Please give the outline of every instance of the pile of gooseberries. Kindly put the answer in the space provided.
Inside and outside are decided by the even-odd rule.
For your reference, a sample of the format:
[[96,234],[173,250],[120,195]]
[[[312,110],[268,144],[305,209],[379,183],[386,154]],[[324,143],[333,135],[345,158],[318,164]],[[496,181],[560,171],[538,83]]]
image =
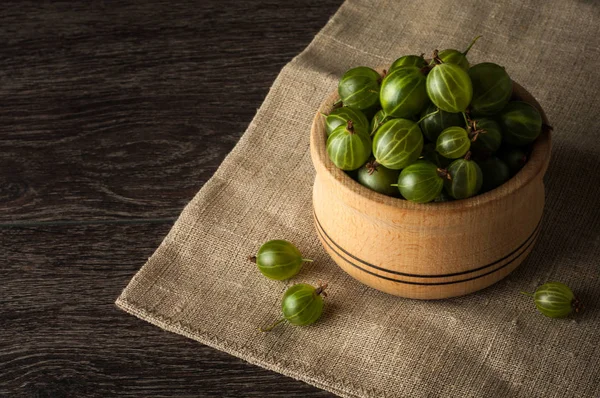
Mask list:
[[440,202],[468,198],[494,189],[506,182],[524,166],[530,154],[532,145],[544,128],[540,112],[531,104],[520,101],[511,101],[513,84],[504,67],[490,62],[481,63],[471,66],[466,56],[478,37],[462,52],[452,49],[434,51],[430,62],[422,55],[409,55],[398,58],[382,75],[370,67],[361,66],[348,70],[342,77],[338,86],[339,100],[329,115],[324,115],[327,134],[327,153],[334,164],[366,187],[383,194],[401,198],[417,203]]

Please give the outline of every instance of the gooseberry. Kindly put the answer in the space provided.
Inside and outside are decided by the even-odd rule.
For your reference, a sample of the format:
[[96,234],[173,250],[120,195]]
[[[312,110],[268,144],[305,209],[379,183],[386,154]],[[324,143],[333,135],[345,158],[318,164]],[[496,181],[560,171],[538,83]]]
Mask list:
[[434,164],[425,160],[420,160],[403,169],[398,178],[397,184],[393,185],[398,187],[398,189],[404,198],[412,202],[419,203],[427,203],[432,201],[440,195],[444,185],[444,180],[450,180],[451,178],[447,171],[439,168]]
[[371,120],[369,130],[371,136],[375,134],[376,130],[387,121],[392,119],[391,117],[387,116],[383,110],[384,109],[381,109],[375,114]]
[[430,104],[421,112],[421,120],[419,124],[424,136],[429,140],[435,142],[442,131],[449,127],[456,126],[460,126],[465,127],[464,119],[461,113],[451,113],[438,109],[434,104]]
[[471,101],[473,92],[471,81],[466,71],[457,65],[448,63],[442,63],[434,66],[428,74],[426,80],[426,85],[427,93],[431,101],[441,110],[452,113],[465,112]]
[[388,72],[392,72],[395,69],[405,66],[415,66],[419,68],[427,67],[427,61],[425,60],[423,55],[419,56],[415,55],[407,55],[399,58],[392,63]]
[[300,270],[304,262],[312,262],[313,260],[303,258],[299,250],[291,243],[285,240],[270,240],[260,247],[256,256],[250,257],[251,261],[255,262],[260,272],[269,279],[278,280],[283,280],[288,279],[296,275]]
[[391,185],[398,181],[399,171],[390,169],[378,164],[373,159],[358,169],[357,179],[360,184],[374,191],[390,196],[399,196],[398,190]]
[[494,119],[488,118],[480,118],[472,121],[472,126],[470,134],[471,142],[471,149],[475,152],[490,155],[497,151],[500,147],[502,140],[502,135],[500,126]]
[[373,141],[373,154],[377,163],[391,169],[398,170],[407,166],[417,160],[421,153],[423,146],[423,136],[419,127],[415,122],[405,119],[393,119],[383,124],[376,132]]
[[327,134],[330,135],[334,129],[341,125],[346,125],[348,120],[351,120],[355,129],[367,132],[369,128],[369,122],[364,114],[360,110],[347,106],[337,108],[330,112],[330,114],[326,116],[325,122]]
[[267,328],[261,328],[261,332],[268,332],[281,323],[285,321],[289,322],[290,324],[302,326],[312,324],[319,319],[323,311],[324,301],[322,296],[326,296],[325,289],[327,288],[327,284],[320,285],[316,288],[308,284],[302,283],[294,285],[287,289],[283,296],[281,306],[283,317]]
[[538,287],[534,294],[523,292],[522,293],[534,298],[534,302],[539,312],[548,317],[555,318],[562,318],[568,316],[572,311],[579,312],[581,308],[580,303],[574,295],[570,288],[565,284],[558,282],[548,282]]
[[338,85],[338,92],[343,104],[361,110],[365,110],[377,106],[379,99],[379,93],[381,77],[378,72],[368,67],[361,66],[353,68],[344,73]]
[[525,102],[518,101],[514,101],[508,103],[502,110],[499,115],[499,120],[502,130],[504,140],[509,144],[519,146],[528,144],[534,141],[540,134],[542,130],[542,118],[538,110],[533,106]]
[[483,180],[482,173],[480,168],[475,161],[470,160],[470,152],[466,153],[465,158],[456,160],[451,163],[447,171],[451,176],[451,180],[445,180],[444,183],[447,193],[455,199],[464,199],[473,196],[479,192],[481,188]]
[[503,160],[509,168],[511,175],[514,175],[523,168],[527,161],[527,153],[523,149],[515,147],[510,147],[505,149],[498,153],[499,158]]
[[476,36],[470,44],[465,51],[461,52],[457,50],[453,49],[447,49],[440,51],[438,55],[442,62],[447,63],[455,64],[459,66],[466,71],[469,69],[470,65],[466,57],[467,54],[472,47],[475,43],[481,36]]
[[492,63],[480,63],[470,68],[468,74],[471,80],[473,88],[473,95],[471,103],[471,109],[475,114],[482,115],[492,115],[502,110],[508,103],[512,94],[512,81],[504,68],[499,65]]
[[464,156],[469,151],[471,144],[471,140],[469,137],[469,133],[464,128],[455,126],[446,129],[440,134],[436,142],[436,151],[442,156],[449,159],[457,159]]
[[352,121],[348,121],[346,126],[338,126],[328,138],[326,146],[328,154],[332,162],[339,168],[343,170],[353,170],[359,168],[367,161],[371,154],[371,148],[372,144],[370,136],[366,132],[356,131]]
[[435,147],[435,143],[428,143],[424,145],[420,158],[431,162],[437,166],[444,169],[451,163],[451,159],[446,158],[441,155],[437,152]]
[[405,118],[409,118],[419,113],[427,103],[426,78],[422,71],[417,66],[404,66],[393,70],[383,79],[380,92],[380,102],[385,114],[392,117]]

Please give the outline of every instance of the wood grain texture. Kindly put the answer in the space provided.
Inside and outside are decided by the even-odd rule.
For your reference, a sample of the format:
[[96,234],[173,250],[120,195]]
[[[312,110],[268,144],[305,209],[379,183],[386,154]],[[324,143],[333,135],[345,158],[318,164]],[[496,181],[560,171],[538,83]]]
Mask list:
[[[379,290],[403,297],[422,299],[440,299],[464,295],[483,289],[504,278],[521,264],[533,248],[539,234],[545,199],[543,179],[549,164],[551,153],[550,129],[545,129],[535,142],[528,162],[513,178],[492,191],[466,199],[440,203],[419,204],[381,194],[362,186],[333,164],[327,152],[327,134],[322,113],[328,114],[339,97],[334,91],[322,104],[314,118],[311,133],[311,157],[317,173],[313,190],[313,205],[316,230],[323,247],[342,269],[360,282]],[[512,99],[525,101],[538,108],[546,126],[549,122],[539,104],[523,87],[514,82]]]
[[316,388],[248,364],[236,358],[145,323],[118,310],[112,303],[160,242],[183,207],[213,173],[243,133],[281,68],[305,47],[340,5],[342,0],[281,2],[277,1],[206,1],[42,2],[5,0],[0,18],[0,257],[0,396],[23,397],[192,396],[229,397],[332,396]]
[[0,50],[0,154],[0,222],[8,223],[29,220],[79,219],[84,220],[176,217],[182,208],[213,173],[248,125],[282,66],[306,46],[342,1],[303,0],[298,2],[213,0],[200,2],[166,1],[105,3],[101,2],[5,2],[0,20],[0,36],[3,44]]

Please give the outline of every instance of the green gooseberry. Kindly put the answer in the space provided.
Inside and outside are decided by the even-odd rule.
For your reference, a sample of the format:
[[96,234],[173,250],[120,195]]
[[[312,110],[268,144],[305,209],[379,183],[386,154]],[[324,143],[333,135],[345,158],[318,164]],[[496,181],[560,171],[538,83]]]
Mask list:
[[471,144],[471,140],[468,132],[463,127],[454,126],[446,129],[440,134],[436,142],[436,151],[442,156],[449,159],[457,159],[464,156],[469,151]]
[[508,103],[511,97],[513,84],[511,79],[503,67],[494,63],[480,63],[472,67],[468,70],[468,74],[471,80],[473,88],[473,97],[471,101],[471,109],[474,114],[483,115],[492,115],[497,113],[503,109]]
[[381,109],[375,114],[371,120],[369,130],[371,136],[375,134],[376,130],[387,121],[392,119],[391,117],[387,116],[383,110],[384,109]]
[[328,284],[320,285],[316,288],[308,284],[301,283],[294,285],[287,289],[283,296],[281,306],[283,317],[267,328],[261,328],[261,332],[268,332],[281,323],[286,321],[294,325],[303,326],[312,324],[319,319],[323,311],[324,301],[322,296],[326,296],[325,290]]
[[502,141],[502,135],[500,126],[494,119],[488,118],[480,118],[473,121],[473,127],[470,133],[471,141],[472,139],[471,147],[474,152],[488,155],[488,156],[494,153],[500,148]]
[[455,64],[459,66],[466,71],[469,69],[470,65],[468,61],[466,56],[472,47],[475,43],[481,36],[476,36],[470,44],[465,51],[461,52],[457,50],[453,49],[446,49],[439,52],[438,56],[443,63],[448,63]]
[[385,195],[397,197],[399,194],[398,190],[391,185],[398,181],[399,171],[390,169],[378,164],[373,159],[358,169],[357,181],[364,186],[372,190]]
[[499,120],[503,135],[503,139],[509,144],[519,146],[526,145],[535,141],[542,131],[542,118],[538,110],[533,106],[525,102],[519,101],[514,101],[508,103],[502,110],[499,115]]
[[458,65],[447,63],[443,63],[434,66],[426,77],[426,85],[427,93],[431,101],[440,109],[447,112],[454,113],[465,112],[471,101],[473,92],[471,81],[467,72]]
[[338,126],[328,138],[326,146],[329,157],[334,164],[339,168],[343,170],[353,170],[358,168],[364,164],[369,158],[371,154],[372,141],[368,133],[355,130],[352,121],[348,121],[346,126]]
[[487,192],[492,190],[503,184],[510,179],[511,174],[508,165],[497,157],[493,156],[477,162],[481,170],[483,179],[481,191],[483,192]]
[[377,106],[379,100],[379,96],[381,77],[378,72],[368,67],[361,66],[351,69],[344,73],[338,85],[338,92],[343,104],[361,110],[365,110]]
[[352,121],[355,129],[367,132],[369,128],[369,122],[365,115],[360,110],[347,106],[337,108],[330,112],[330,114],[326,116],[325,122],[327,134],[330,135],[334,129],[341,125],[346,125],[348,120]]
[[451,163],[451,159],[446,158],[439,154],[436,150],[434,143],[428,143],[424,145],[420,158],[429,161],[433,163],[437,166],[445,169]]
[[394,170],[398,170],[403,168],[416,161],[420,155],[423,148],[424,141],[422,133],[417,123],[406,119],[398,118],[400,119],[393,119],[383,124],[376,132],[373,141],[373,154],[378,164]]
[[388,73],[398,68],[405,66],[415,66],[419,68],[427,67],[427,61],[425,60],[423,55],[419,56],[415,55],[407,55],[401,57],[394,61],[390,67]]
[[511,175],[515,175],[519,171],[521,170],[526,163],[528,159],[527,153],[521,148],[514,147],[510,148],[506,148],[497,154],[501,160],[503,160],[508,167]]
[[308,259],[304,259],[298,249],[291,243],[285,240],[270,240],[261,246],[256,256],[250,257],[251,261],[255,262],[260,272],[269,279],[278,280],[283,280],[288,279],[296,275],[300,270],[304,262],[311,262],[314,260]]
[[432,103],[422,111],[421,116],[420,127],[425,137],[430,141],[435,142],[442,131],[448,127],[457,126],[465,127],[465,122],[462,113],[450,113],[439,109]]
[[417,66],[404,66],[395,69],[386,75],[381,84],[380,97],[380,102],[383,109],[388,116],[400,118],[410,118],[420,113],[428,101],[426,87],[426,78],[422,71]]
[[470,160],[470,152],[468,152],[464,159],[458,159],[452,162],[447,170],[451,177],[451,180],[445,180],[444,185],[448,194],[456,199],[464,199],[476,195],[480,190],[483,182],[482,171],[475,161]]
[[564,318],[574,311],[577,313],[581,310],[581,305],[579,301],[568,286],[559,282],[548,282],[538,287],[533,294],[525,292],[521,292],[533,298],[538,311],[544,315],[551,318]]
[[449,178],[448,173],[444,170],[439,168],[434,164],[425,160],[419,160],[403,169],[400,173],[397,184],[392,184],[397,187],[403,197],[411,202],[420,203],[427,203],[432,201],[440,195],[444,185],[444,180]]

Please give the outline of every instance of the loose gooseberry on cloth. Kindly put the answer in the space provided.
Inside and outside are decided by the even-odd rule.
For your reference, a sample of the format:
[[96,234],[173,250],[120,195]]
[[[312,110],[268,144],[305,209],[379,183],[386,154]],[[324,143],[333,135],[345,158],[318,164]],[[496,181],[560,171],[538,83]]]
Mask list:
[[251,262],[255,262],[260,272],[269,279],[278,280],[283,280],[288,279],[296,275],[300,270],[304,262],[312,262],[313,260],[303,258],[299,250],[291,243],[285,240],[270,240],[262,245],[255,256],[250,257]]
[[352,121],[348,121],[346,125],[338,126],[329,137],[326,144],[328,154],[333,163],[339,168],[343,170],[355,170],[362,166],[370,157],[372,144],[371,139],[367,132],[362,132],[355,129]]
[[416,161],[420,155],[423,148],[423,136],[419,127],[415,122],[405,119],[393,119],[383,124],[377,131],[373,140],[373,154],[377,163],[391,169],[399,170]]
[[391,117],[404,118],[409,118],[419,114],[428,101],[426,86],[426,78],[420,68],[415,66],[404,66],[395,69],[386,75],[381,84],[380,97],[380,102],[385,114]]
[[369,131],[369,122],[364,114],[360,110],[347,106],[337,108],[330,112],[329,115],[325,115],[325,123],[327,134],[330,135],[334,129],[341,125],[346,125],[349,120],[353,122],[354,128],[365,132]]
[[472,47],[481,36],[476,36],[473,40],[469,45],[465,51],[461,52],[457,50],[453,49],[446,49],[439,52],[438,56],[442,62],[447,63],[455,64],[459,66],[466,71],[469,70],[470,65],[468,60],[466,56]]
[[434,66],[427,75],[426,84],[427,93],[431,101],[440,109],[447,112],[454,113],[465,112],[471,101],[473,92],[471,81],[467,72],[457,65],[448,63],[442,63]]
[[444,181],[445,188],[449,195],[456,199],[463,199],[471,197],[478,193],[480,191],[483,181],[482,171],[475,161],[470,159],[471,154],[468,151],[464,159],[458,159],[451,163],[447,170],[452,179]]
[[358,168],[357,181],[364,186],[374,191],[390,196],[399,196],[398,190],[391,185],[398,181],[399,171],[390,169],[378,164],[373,158],[359,169]]
[[564,318],[574,311],[579,312],[581,308],[581,305],[579,301],[568,286],[560,282],[548,282],[538,287],[533,294],[525,292],[521,292],[533,298],[538,311],[544,315],[551,318]]
[[338,92],[344,106],[348,106],[353,107],[359,110],[366,110],[377,106],[379,99],[380,84],[381,78],[378,72],[368,67],[360,66],[349,70],[343,75],[338,85]]
[[323,311],[324,303],[323,296],[326,296],[325,290],[328,284],[321,284],[316,288],[308,284],[302,283],[294,285],[287,289],[283,296],[281,306],[283,317],[268,327],[259,329],[263,332],[268,332],[281,323],[285,321],[294,325],[303,326],[312,324],[319,319]]
[[449,159],[457,159],[462,157],[469,151],[471,144],[471,140],[467,131],[463,128],[454,126],[446,129],[438,136],[436,143],[436,151],[442,156]]
[[403,169],[398,178],[397,184],[393,184],[398,187],[398,189],[404,198],[412,202],[419,203],[427,203],[432,201],[438,197],[441,193],[444,185],[444,180],[451,180],[451,177],[446,170],[441,169],[431,162],[424,160],[420,160]]
[[508,103],[502,110],[499,115],[499,120],[503,133],[503,139],[509,144],[519,146],[530,144],[541,134],[542,128],[542,118],[538,110],[528,103],[520,101],[514,101]]
[[481,115],[492,115],[502,110],[508,103],[512,94],[512,81],[505,69],[499,65],[492,63],[480,63],[472,67],[468,70],[468,74],[471,80],[473,88],[473,95],[471,103],[471,109],[474,114]]

